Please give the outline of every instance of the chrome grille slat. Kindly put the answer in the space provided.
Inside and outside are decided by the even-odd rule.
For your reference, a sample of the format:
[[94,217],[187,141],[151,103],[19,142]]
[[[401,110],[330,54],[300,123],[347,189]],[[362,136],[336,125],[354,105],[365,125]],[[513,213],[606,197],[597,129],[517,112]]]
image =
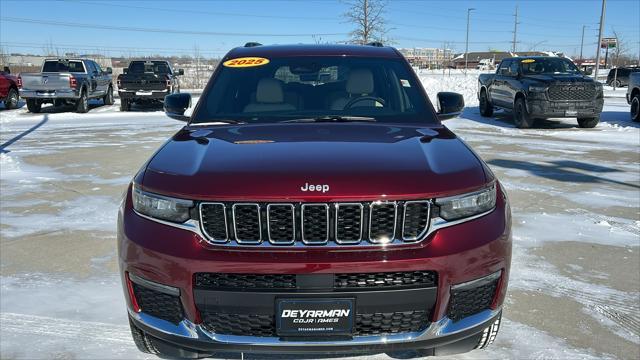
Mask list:
[[265,203],[203,202],[198,204],[200,235],[209,243],[213,245],[271,246],[365,246],[406,244],[424,239],[430,231],[431,217],[431,200],[418,200],[416,201],[379,201],[332,203]]
[[293,244],[295,241],[295,207],[291,204],[269,204],[267,207],[267,221],[268,239],[271,244],[282,245]]

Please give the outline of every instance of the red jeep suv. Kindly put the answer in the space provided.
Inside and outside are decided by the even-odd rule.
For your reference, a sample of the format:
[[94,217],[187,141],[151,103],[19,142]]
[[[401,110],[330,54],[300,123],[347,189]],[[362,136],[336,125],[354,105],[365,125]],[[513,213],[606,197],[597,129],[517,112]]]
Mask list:
[[382,353],[405,356],[458,353],[488,346],[497,335],[507,286],[511,255],[511,216],[505,190],[482,160],[440,121],[457,116],[465,105],[459,93],[439,93],[437,113],[409,64],[396,49],[378,44],[265,46],[253,42],[229,52],[217,68],[190,116],[184,115],[192,96],[183,93],[166,96],[164,104],[166,114],[187,124],[164,144],[133,178],[119,211],[118,232],[119,261],[133,337],[140,351],[171,357],[198,358],[234,352],[272,354],[363,354]]

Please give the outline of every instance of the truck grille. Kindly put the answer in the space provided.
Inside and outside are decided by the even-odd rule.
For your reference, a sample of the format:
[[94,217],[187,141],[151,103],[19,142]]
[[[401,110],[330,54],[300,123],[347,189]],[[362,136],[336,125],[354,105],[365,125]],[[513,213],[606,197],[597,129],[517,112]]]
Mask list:
[[264,244],[291,246],[300,245],[352,245],[399,244],[421,240],[427,232],[430,222],[430,201],[390,202],[334,203],[201,203],[199,208],[202,232],[208,242],[215,244],[259,245]]
[[[265,314],[226,313],[210,311],[201,311],[203,326],[206,330],[216,334],[245,336],[272,337],[277,336],[274,316]],[[353,330],[355,336],[385,335],[421,331],[426,329],[429,324],[428,312],[420,310],[412,311],[381,313],[357,313]]]
[[[333,282],[330,277],[326,284],[333,284],[333,290],[341,291],[354,290],[384,290],[401,288],[432,287],[437,286],[437,272],[424,270],[422,271],[363,273],[318,274],[312,276],[320,276],[333,277]],[[254,291],[272,291],[298,289],[303,289],[298,283],[298,277],[310,276],[308,275],[280,274],[248,274],[226,273],[195,273],[194,278],[194,285],[196,289],[211,290]]]
[[591,100],[595,98],[596,94],[596,89],[594,85],[588,84],[581,84],[563,84],[553,85],[549,87],[548,92],[549,99],[553,101],[578,101]]

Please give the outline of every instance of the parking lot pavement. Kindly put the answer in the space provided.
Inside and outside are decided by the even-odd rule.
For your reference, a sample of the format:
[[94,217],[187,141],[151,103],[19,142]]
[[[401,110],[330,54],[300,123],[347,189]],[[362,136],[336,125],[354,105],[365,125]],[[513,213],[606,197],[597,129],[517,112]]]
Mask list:
[[[628,121],[628,105],[620,98],[607,98],[601,124],[593,129],[579,129],[574,119],[543,121],[537,129],[523,130],[514,128],[507,114],[498,114],[492,119],[481,118],[476,106],[467,108],[461,117],[445,122],[483,157],[506,186],[513,209],[514,257],[503,326],[495,344],[486,351],[477,351],[455,358],[640,358],[640,124]],[[0,110],[0,358],[143,358],[130,339],[121,287],[117,274],[115,227],[117,208],[123,191],[135,172],[162,142],[182,126],[156,109],[138,109],[124,114],[116,106],[93,106],[87,115],[47,107],[38,115],[27,113],[25,107],[10,111]]]

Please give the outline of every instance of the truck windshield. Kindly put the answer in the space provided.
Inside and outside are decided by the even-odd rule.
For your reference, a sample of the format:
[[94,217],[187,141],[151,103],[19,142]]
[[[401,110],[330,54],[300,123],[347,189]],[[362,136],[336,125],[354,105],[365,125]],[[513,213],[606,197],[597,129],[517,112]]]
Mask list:
[[250,123],[270,123],[300,119],[313,120],[340,119],[354,122],[357,117],[379,122],[408,123],[435,123],[433,112],[422,92],[421,85],[404,62],[399,59],[346,57],[338,56],[269,58],[249,58],[231,59],[222,64],[212,83],[205,92],[198,108],[192,119],[192,123],[223,121],[234,121]]
[[80,73],[85,72],[81,61],[68,61],[48,60],[44,62],[42,72],[72,72]]
[[549,74],[572,74],[579,73],[578,68],[570,60],[562,58],[556,58],[551,57],[547,58],[526,59],[521,60],[522,67],[524,75]]
[[166,74],[171,73],[168,63],[164,61],[134,61],[129,64],[128,71],[130,73],[140,74],[143,73]]

